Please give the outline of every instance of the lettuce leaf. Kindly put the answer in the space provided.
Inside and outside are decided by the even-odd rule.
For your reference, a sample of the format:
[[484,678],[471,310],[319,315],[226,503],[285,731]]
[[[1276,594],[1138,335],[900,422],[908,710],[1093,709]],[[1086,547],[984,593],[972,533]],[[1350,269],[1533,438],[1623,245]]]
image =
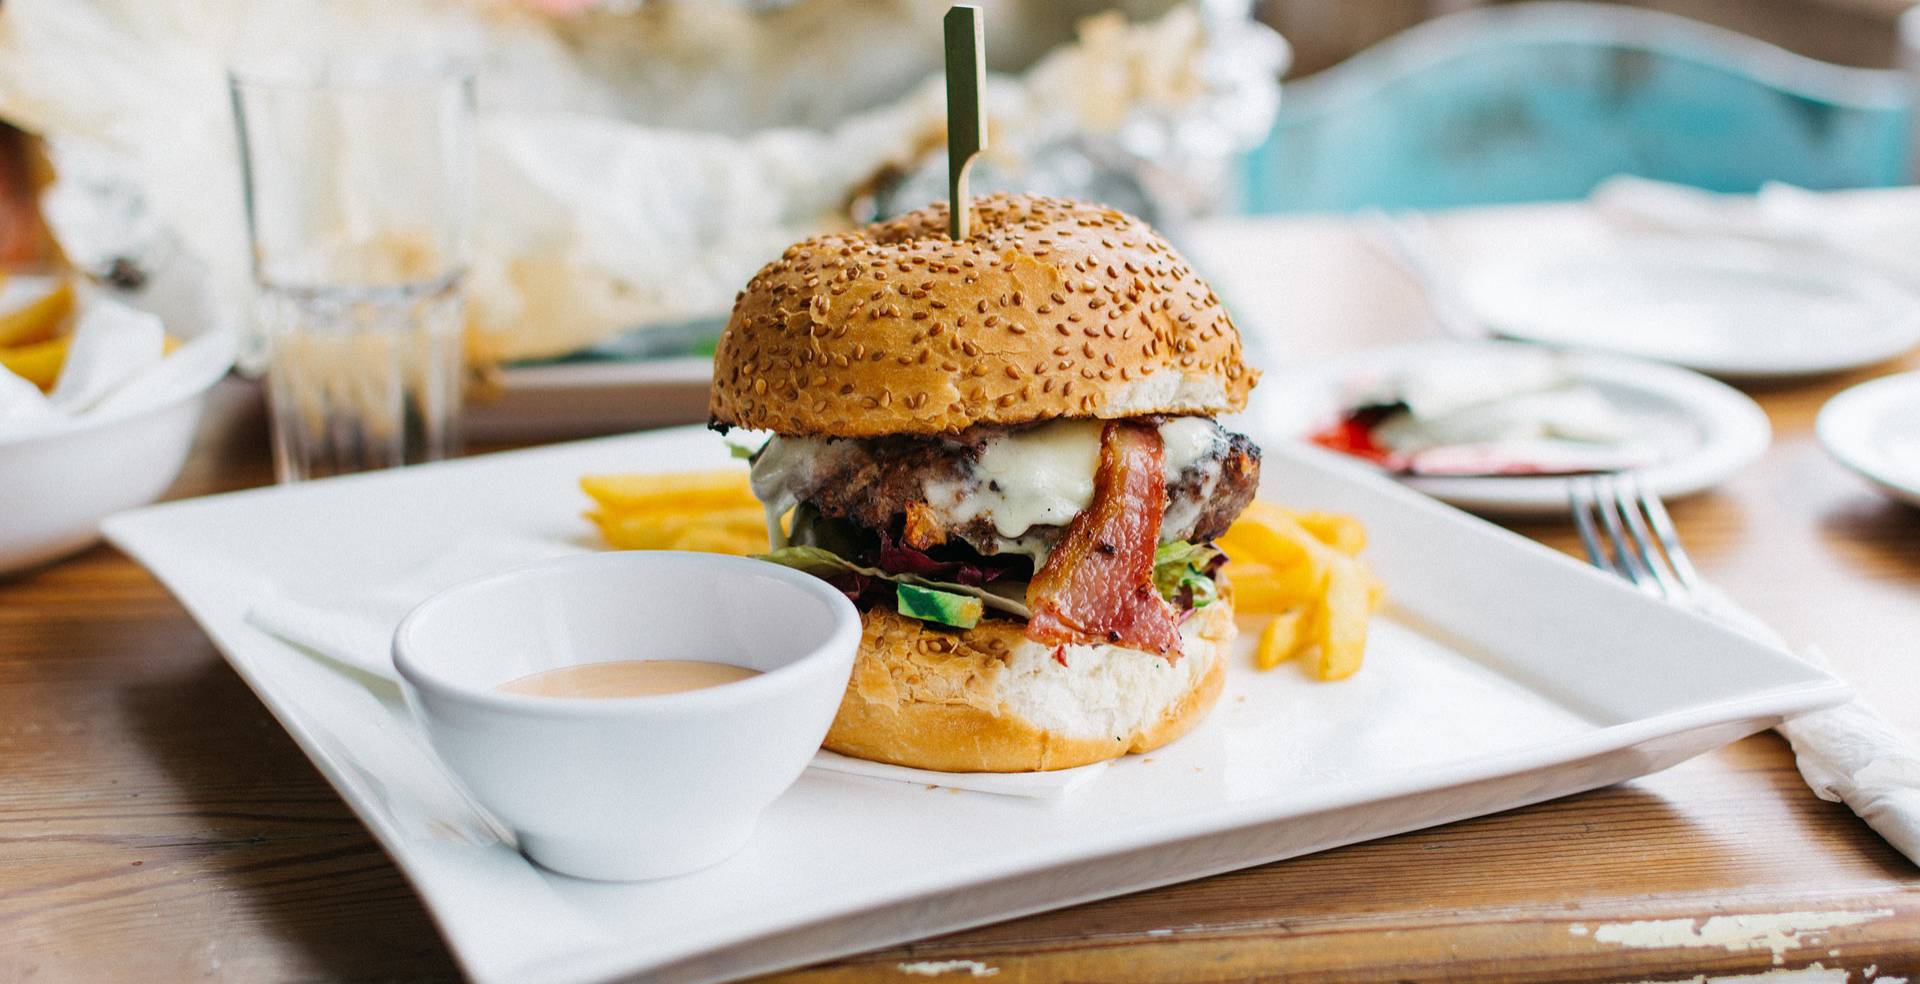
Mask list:
[[[857,574],[901,584],[907,584],[979,599],[986,607],[1024,619],[1032,617],[1026,602],[1027,581],[1021,580],[1002,580],[980,585],[970,585],[909,573],[889,573],[875,567],[860,565],[824,547],[794,544],[756,557],[827,579],[844,574]],[[1177,541],[1160,545],[1155,553],[1154,584],[1163,597],[1172,603],[1195,609],[1204,607],[1217,598],[1217,587],[1210,574],[1224,554],[1212,545]]]
[[1217,587],[1211,575],[1223,553],[1210,544],[1193,544],[1186,541],[1176,541],[1160,545],[1156,550],[1153,578],[1156,589],[1170,602],[1194,609],[1203,608],[1217,597]]
[[889,574],[877,568],[860,565],[828,550],[812,546],[789,546],[756,557],[763,560],[800,570],[824,579],[839,574],[857,574],[977,598],[987,607],[1025,619],[1032,615],[1025,602],[1026,581],[1000,581],[980,586],[971,586],[909,574]]

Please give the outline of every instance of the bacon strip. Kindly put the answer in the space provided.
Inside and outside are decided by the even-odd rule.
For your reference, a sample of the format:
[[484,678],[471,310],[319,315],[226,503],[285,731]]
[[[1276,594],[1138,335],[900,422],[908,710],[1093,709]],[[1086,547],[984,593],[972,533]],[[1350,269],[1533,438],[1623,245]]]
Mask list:
[[1028,586],[1028,606],[1033,612],[1026,635],[1039,642],[1060,644],[1108,643],[1153,652],[1171,659],[1179,654],[1178,616],[1152,585],[1153,561],[1167,499],[1163,469],[1164,449],[1157,428],[1136,422],[1110,420],[1104,428],[1092,503],[1071,521],[1064,536]]

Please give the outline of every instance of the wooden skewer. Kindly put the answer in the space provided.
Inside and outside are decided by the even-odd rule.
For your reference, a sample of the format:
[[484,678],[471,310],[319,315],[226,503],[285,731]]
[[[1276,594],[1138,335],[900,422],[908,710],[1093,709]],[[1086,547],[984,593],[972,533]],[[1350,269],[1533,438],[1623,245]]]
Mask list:
[[954,5],[944,17],[949,166],[950,236],[957,241],[969,237],[970,219],[968,173],[977,154],[988,145],[982,96],[985,70],[982,14],[978,6]]

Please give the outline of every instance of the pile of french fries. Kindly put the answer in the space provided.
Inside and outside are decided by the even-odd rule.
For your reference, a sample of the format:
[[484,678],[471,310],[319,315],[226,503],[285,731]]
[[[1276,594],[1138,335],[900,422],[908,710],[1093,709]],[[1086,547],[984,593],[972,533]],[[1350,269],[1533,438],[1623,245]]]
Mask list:
[[655,474],[590,475],[580,479],[580,487],[596,504],[585,516],[596,524],[609,544],[620,549],[682,550],[743,555],[765,553],[769,548],[764,509],[752,494],[745,469]]
[[1370,615],[1384,600],[1381,585],[1358,558],[1366,543],[1365,528],[1354,518],[1338,514],[1290,511],[1268,502],[1255,501],[1216,543],[1231,559],[1225,572],[1232,585],[1235,612],[1242,615],[1272,615],[1258,639],[1254,657],[1259,668],[1270,669],[1296,656],[1309,656],[1311,668],[1321,679],[1342,679],[1359,670],[1363,659]]

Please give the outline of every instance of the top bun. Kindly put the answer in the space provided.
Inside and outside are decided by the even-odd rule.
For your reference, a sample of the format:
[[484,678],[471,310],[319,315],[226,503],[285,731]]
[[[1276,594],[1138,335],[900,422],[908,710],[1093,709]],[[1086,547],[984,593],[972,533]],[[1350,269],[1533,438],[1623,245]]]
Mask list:
[[738,297],[716,352],[710,412],[713,422],[792,435],[854,437],[955,432],[979,424],[1010,425],[1063,417],[1118,418],[1157,413],[1210,415],[1242,409],[1258,374],[1243,363],[1239,334],[1214,293],[1171,246],[1143,222],[1119,211],[1079,201],[1003,194],[974,200],[972,237],[961,243],[947,238],[948,210],[943,202],[866,228],[803,240],[757,274]]

